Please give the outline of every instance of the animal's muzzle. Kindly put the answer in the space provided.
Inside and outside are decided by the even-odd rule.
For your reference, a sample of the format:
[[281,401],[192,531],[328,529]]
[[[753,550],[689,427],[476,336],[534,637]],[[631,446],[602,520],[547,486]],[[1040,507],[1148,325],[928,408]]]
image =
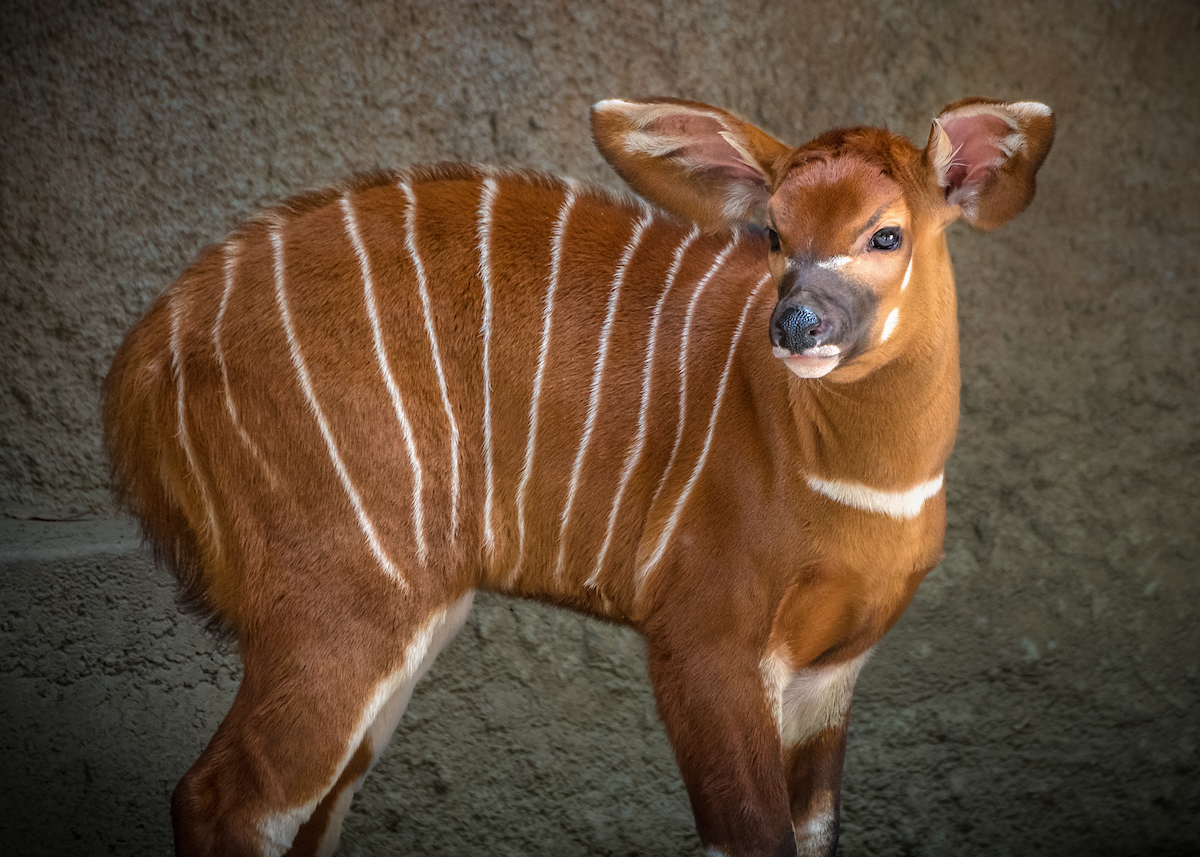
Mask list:
[[794,306],[785,310],[776,321],[777,342],[793,354],[799,353],[816,345],[815,331],[821,326],[821,320],[811,307],[803,306]]

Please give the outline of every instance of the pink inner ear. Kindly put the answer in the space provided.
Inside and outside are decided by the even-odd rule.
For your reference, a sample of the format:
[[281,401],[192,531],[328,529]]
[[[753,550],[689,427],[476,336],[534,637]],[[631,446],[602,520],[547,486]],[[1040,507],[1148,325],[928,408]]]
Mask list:
[[951,166],[947,173],[947,184],[951,189],[979,185],[1000,164],[1006,155],[1000,144],[1013,130],[1001,119],[988,113],[964,117],[947,116],[941,119],[942,128],[949,137],[955,152]]
[[724,180],[759,185],[764,185],[767,179],[760,170],[746,163],[737,151],[719,133],[725,129],[718,120],[692,114],[676,114],[656,119],[646,130],[652,134],[688,141],[674,156],[685,160],[690,166],[714,172]]

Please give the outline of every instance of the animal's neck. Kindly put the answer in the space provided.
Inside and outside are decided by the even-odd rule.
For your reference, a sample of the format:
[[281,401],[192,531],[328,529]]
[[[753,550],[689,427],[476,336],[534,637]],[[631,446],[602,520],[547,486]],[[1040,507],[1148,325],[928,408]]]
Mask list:
[[947,261],[938,267],[939,284],[913,296],[920,304],[906,306],[905,311],[923,320],[905,333],[907,341],[900,354],[859,380],[841,384],[829,379],[809,380],[789,377],[787,393],[799,443],[798,457],[806,477],[854,483],[883,491],[908,491],[940,477],[955,441],[959,407],[959,353],[953,282]]

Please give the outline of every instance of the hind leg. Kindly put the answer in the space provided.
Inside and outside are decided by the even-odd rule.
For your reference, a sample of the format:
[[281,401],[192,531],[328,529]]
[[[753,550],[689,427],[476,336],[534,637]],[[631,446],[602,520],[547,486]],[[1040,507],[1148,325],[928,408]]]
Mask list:
[[[409,622],[385,605],[361,602],[339,622],[323,622],[319,615],[300,616],[289,610],[287,623],[262,622],[243,642],[244,677],[232,707],[206,749],[176,787],[171,804],[178,855],[282,855],[297,840],[297,853],[315,853],[326,845],[332,850],[351,796],[396,725],[417,680],[465,620],[472,599],[470,594],[449,605],[420,611],[409,604],[404,612],[424,618]],[[316,819],[302,838],[297,835],[314,815]]]
[[444,620],[430,628],[428,648],[412,675],[403,681],[379,711],[355,753],[335,783],[300,829],[287,853],[288,857],[305,857],[312,854],[327,857],[335,852],[343,823],[349,811],[352,800],[389,741],[406,709],[416,685],[426,673],[442,650],[456,635],[466,621],[473,603],[474,592],[470,592],[444,611]]

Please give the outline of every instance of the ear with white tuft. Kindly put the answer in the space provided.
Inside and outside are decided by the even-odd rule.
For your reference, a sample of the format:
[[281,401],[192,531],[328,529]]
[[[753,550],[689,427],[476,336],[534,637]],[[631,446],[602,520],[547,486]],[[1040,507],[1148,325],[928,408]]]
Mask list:
[[739,222],[763,222],[766,204],[792,150],[761,130],[724,111],[702,103],[666,98],[632,101],[614,99],[598,102],[592,109],[593,136],[602,155],[637,193],[667,210],[714,230]]
[[968,98],[951,104],[934,120],[925,156],[949,205],[960,207],[962,215],[975,229],[988,230],[1007,223],[1028,205],[1035,193],[1037,171],[1045,160],[1054,138],[1055,120],[1050,108],[1038,102],[1002,102],[979,98]]

